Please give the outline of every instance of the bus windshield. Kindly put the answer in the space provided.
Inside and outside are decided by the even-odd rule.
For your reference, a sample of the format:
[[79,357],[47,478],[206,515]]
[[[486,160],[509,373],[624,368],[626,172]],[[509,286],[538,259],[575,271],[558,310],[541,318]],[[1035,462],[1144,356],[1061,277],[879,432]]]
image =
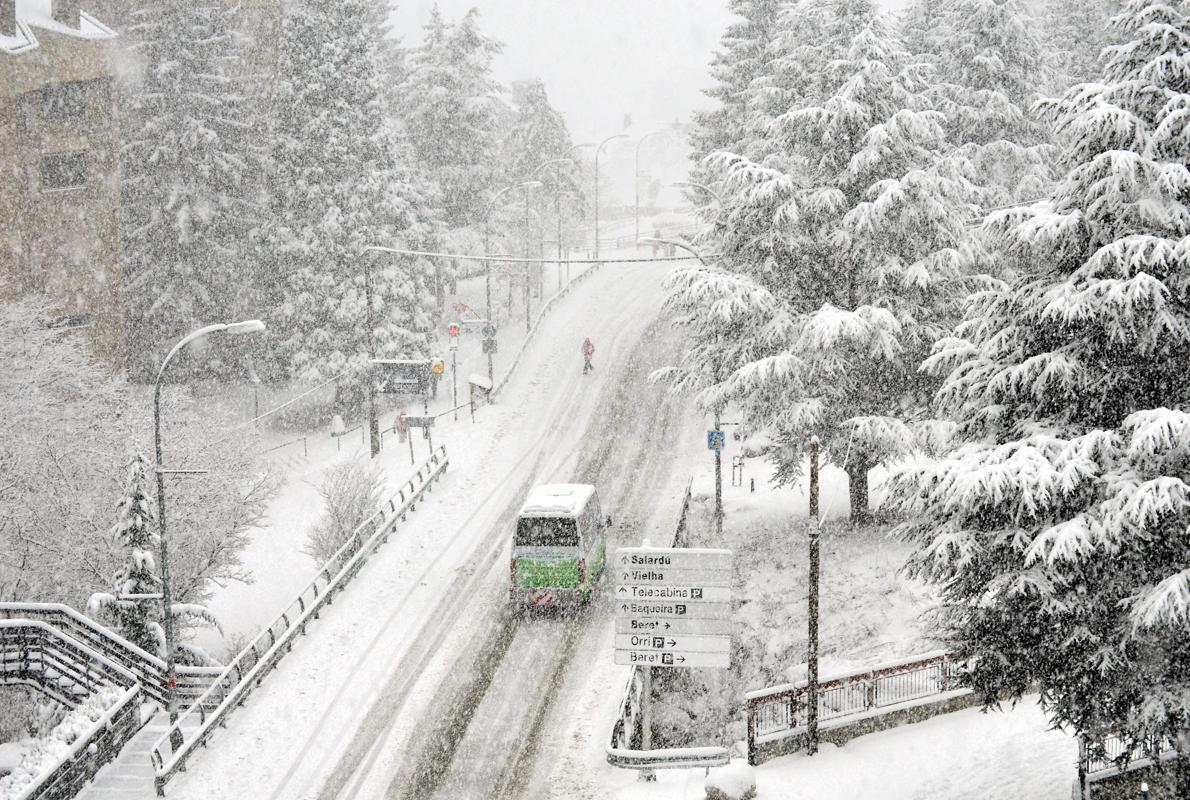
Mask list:
[[514,545],[525,547],[576,547],[580,544],[575,520],[564,518],[519,518]]

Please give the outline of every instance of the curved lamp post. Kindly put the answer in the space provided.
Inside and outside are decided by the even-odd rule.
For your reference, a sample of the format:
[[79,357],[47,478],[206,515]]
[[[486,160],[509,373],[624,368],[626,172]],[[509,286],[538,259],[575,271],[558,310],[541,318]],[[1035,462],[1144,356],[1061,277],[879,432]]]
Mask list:
[[[557,227],[559,240],[557,250],[557,267],[559,274],[559,287],[561,283],[561,247],[560,236],[561,228],[560,205],[560,182],[561,164],[575,164],[575,160],[569,157],[550,159],[541,163],[531,171],[530,177],[534,177],[544,168],[552,165],[556,166],[555,189],[555,208]],[[538,274],[538,296],[543,299],[543,264],[538,264],[537,268]],[[541,242],[540,250],[542,259],[544,256],[544,221],[543,216],[539,220],[539,227]]]
[[624,138],[628,138],[627,134],[616,134],[605,139],[599,143],[595,150],[594,167],[594,218],[595,240],[594,257],[597,262],[599,259],[600,242],[599,234],[599,156],[602,149],[606,144],[614,140]]
[[640,177],[639,162],[641,146],[651,137],[664,133],[670,132],[670,128],[661,128],[645,134],[638,140],[635,148],[634,167],[634,186],[635,208],[635,235],[639,240],[640,234]]
[[676,181],[671,185],[682,187],[689,187],[696,188],[705,192],[713,197],[722,207],[724,203],[722,196],[717,192],[705,184],[691,181]]
[[[166,528],[166,510],[164,486],[164,475],[160,401],[162,378],[170,362],[186,345],[211,333],[225,332],[231,334],[259,333],[265,330],[265,324],[258,319],[227,324],[212,324],[194,331],[177,342],[165,357],[157,375],[154,391],[154,423],[159,533],[166,656],[166,702],[171,726],[178,718],[176,693],[175,658],[176,643],[173,621]],[[171,745],[176,749],[182,744],[181,732],[175,727],[171,727]]]

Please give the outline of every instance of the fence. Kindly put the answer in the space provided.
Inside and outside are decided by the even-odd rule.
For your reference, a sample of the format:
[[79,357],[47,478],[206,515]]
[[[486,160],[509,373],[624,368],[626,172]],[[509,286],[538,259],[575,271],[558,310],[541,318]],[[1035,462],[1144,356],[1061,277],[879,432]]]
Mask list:
[[[26,620],[43,622],[60,631],[81,644],[113,661],[133,674],[148,696],[159,703],[164,704],[167,679],[163,660],[139,648],[83,614],[66,605],[49,603],[0,603],[0,620]],[[178,666],[175,671],[179,704],[186,705],[205,692],[212,682],[222,671],[221,667]]]
[[[820,726],[835,727],[842,722],[851,721],[926,699],[943,699],[948,695],[969,694],[971,690],[960,688],[960,680],[965,670],[966,661],[943,650],[884,665],[875,669],[821,680],[818,685],[818,718]],[[756,765],[759,744],[804,733],[808,711],[808,681],[799,682],[747,693],[746,701],[749,763]]]
[[1102,741],[1103,753],[1092,755],[1085,740],[1080,737],[1079,748],[1079,759],[1088,782],[1092,782],[1153,765],[1173,756],[1176,752],[1174,741],[1169,737],[1152,735],[1139,738],[1129,737],[1118,732],[1108,734]]
[[102,766],[113,758],[138,729],[141,686],[136,675],[116,662],[44,621],[21,619],[0,620],[0,684],[22,684],[34,686],[48,696],[73,708],[101,688],[114,688],[122,691],[115,701],[70,744],[55,766],[16,795],[15,800],[54,800],[73,797]]
[[[296,636],[305,633],[306,627],[359,570],[368,556],[385,541],[396,526],[441,476],[449,463],[445,447],[439,447],[394,496],[390,497],[374,515],[359,525],[343,545],[322,567],[315,578],[283,612],[252,641],[223,671],[210,687],[170,728],[152,747],[151,757],[155,770],[155,788],[163,797],[165,785],[184,765],[195,747],[206,742],[216,724],[222,725],[233,709],[243,704],[251,693],[292,647]],[[181,742],[175,750],[170,739],[180,734]]]
[[[642,712],[642,703],[644,692],[644,675],[637,666],[632,666],[606,751],[607,762],[614,767],[643,770],[721,766],[729,762],[730,756],[728,748],[717,746],[639,750],[643,737],[644,716]],[[672,542],[675,547],[685,546],[685,537],[692,486],[692,478],[686,485]]]

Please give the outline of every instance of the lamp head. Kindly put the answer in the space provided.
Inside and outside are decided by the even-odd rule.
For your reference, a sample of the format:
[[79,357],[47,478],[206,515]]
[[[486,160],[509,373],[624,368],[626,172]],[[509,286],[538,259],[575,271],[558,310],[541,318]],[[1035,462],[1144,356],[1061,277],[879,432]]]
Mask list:
[[260,320],[248,320],[229,324],[225,329],[227,333],[235,335],[257,333],[264,332],[267,328],[264,322]]

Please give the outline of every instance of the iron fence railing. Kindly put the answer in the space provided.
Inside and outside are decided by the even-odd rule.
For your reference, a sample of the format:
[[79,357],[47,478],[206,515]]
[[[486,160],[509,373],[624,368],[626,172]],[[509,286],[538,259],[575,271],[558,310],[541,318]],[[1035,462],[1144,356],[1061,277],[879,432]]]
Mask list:
[[[880,668],[834,677],[818,683],[818,720],[821,724],[869,714],[874,711],[944,694],[961,688],[960,682],[967,661],[948,652],[938,651],[885,665]],[[804,729],[808,713],[809,688],[806,680],[794,683],[751,692],[746,695],[749,759],[754,763],[758,743],[800,734]]]
[[1174,755],[1176,751],[1175,743],[1171,737],[1157,735],[1129,736],[1122,732],[1111,732],[1102,740],[1103,752],[1093,754],[1085,739],[1080,739],[1080,761],[1088,780],[1092,781],[1149,766]]
[[[109,629],[69,606],[53,603],[0,603],[0,620],[31,620],[44,622],[68,635],[72,638],[112,660],[134,674],[148,696],[159,703],[165,703],[166,678],[164,661],[132,644]],[[178,666],[175,671],[179,704],[187,705],[204,692],[222,671],[222,667]]]
[[109,761],[114,758],[139,727],[139,710],[142,688],[137,676],[120,664],[44,621],[23,619],[0,619],[0,684],[27,684],[72,708],[77,706],[87,697],[107,688],[121,692],[101,715],[76,737],[53,766],[19,792],[14,800],[57,800],[72,797]]
[[[196,746],[206,743],[215,725],[222,724],[233,709],[241,704],[292,647],[296,636],[305,632],[306,627],[359,570],[368,556],[384,542],[395,527],[440,477],[449,463],[445,448],[440,446],[406,483],[373,515],[358,526],[339,549],[321,568],[315,578],[288,607],[231,661],[203,695],[179,717],[154,745],[151,752],[157,793],[163,796],[165,785],[184,765]],[[180,733],[182,742],[175,748],[170,741]]]

